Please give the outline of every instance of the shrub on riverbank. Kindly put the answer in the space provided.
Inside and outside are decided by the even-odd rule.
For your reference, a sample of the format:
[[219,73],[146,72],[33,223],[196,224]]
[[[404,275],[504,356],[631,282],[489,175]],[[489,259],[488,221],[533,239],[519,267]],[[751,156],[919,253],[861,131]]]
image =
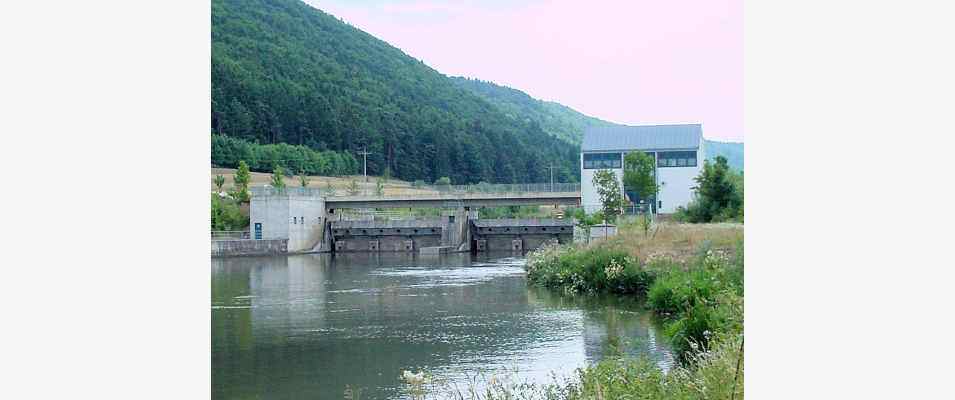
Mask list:
[[211,194],[211,230],[216,231],[230,231],[241,230],[249,225],[249,216],[242,213],[240,206],[232,199],[222,198],[216,194]]
[[738,173],[729,168],[726,159],[721,156],[717,156],[714,162],[706,161],[700,174],[694,179],[697,184],[695,188],[696,198],[685,207],[679,206],[674,216],[676,220],[684,222],[698,223],[728,221],[742,222],[744,213],[744,181],[742,173]]
[[546,287],[559,288],[569,293],[588,293],[592,294],[606,291],[627,294],[643,294],[654,280],[653,272],[640,266],[636,259],[623,250],[614,248],[600,247],[580,248],[572,246],[550,245],[528,254],[527,268],[528,278],[531,282]]

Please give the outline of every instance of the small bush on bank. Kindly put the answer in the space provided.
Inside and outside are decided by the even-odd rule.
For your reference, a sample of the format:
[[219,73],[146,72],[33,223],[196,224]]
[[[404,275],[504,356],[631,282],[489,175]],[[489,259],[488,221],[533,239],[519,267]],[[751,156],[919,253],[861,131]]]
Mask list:
[[581,249],[571,246],[550,245],[529,254],[527,263],[528,279],[532,282],[541,286],[562,288],[565,292],[576,293],[597,293],[605,291],[627,294],[643,294],[654,279],[652,272],[640,266],[639,262],[624,250],[601,247],[596,247]]
[[694,181],[698,184],[695,188],[696,198],[685,207],[679,207],[674,215],[675,219],[681,222],[697,223],[730,221],[737,222],[743,222],[744,190],[744,180],[742,174],[730,169],[725,158],[718,156],[714,162],[706,161],[700,174]]
[[604,216],[602,210],[588,215],[584,209],[585,208],[567,208],[567,214],[575,219],[577,225],[585,229],[597,224],[604,223]]
[[230,231],[241,230],[249,226],[249,217],[243,214],[239,206],[234,200],[222,198],[214,193],[211,197],[211,230],[216,231]]

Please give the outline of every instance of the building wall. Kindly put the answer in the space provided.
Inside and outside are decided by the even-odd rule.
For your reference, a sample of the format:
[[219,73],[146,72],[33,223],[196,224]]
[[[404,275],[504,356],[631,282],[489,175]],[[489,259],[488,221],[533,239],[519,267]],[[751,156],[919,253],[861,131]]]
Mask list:
[[292,223],[289,215],[289,206],[288,197],[284,196],[253,196],[251,200],[250,211],[250,231],[254,240],[255,236],[255,225],[260,222],[262,229],[262,239],[266,240],[271,239],[289,239],[289,225]]
[[[666,214],[675,212],[678,206],[686,206],[692,199],[694,194],[692,189],[696,184],[694,179],[701,172],[705,154],[701,143],[700,147],[697,152],[697,167],[657,167],[657,179],[660,189],[657,197],[658,205],[663,204],[656,212]],[[581,174],[581,205],[588,214],[599,211],[602,207],[599,196],[593,182],[593,177],[597,169],[583,169],[583,152],[580,156]],[[623,169],[609,169],[616,174],[619,185],[623,191]],[[628,151],[622,151],[622,158]],[[656,152],[668,150],[648,150]]]
[[262,223],[262,239],[288,239],[288,252],[301,252],[310,251],[321,240],[325,213],[323,198],[317,197],[278,195],[264,195],[252,197],[250,211],[250,231],[253,238],[255,234],[255,223]]
[[322,239],[323,224],[325,215],[324,199],[316,197],[293,197],[288,197],[289,207],[288,229],[289,235],[288,248],[290,252],[300,252],[312,250]]
[[663,204],[658,210],[659,213],[667,214],[675,212],[678,206],[685,206],[692,200],[694,193],[692,188],[696,185],[694,178],[697,177],[702,169],[702,159],[698,153],[698,161],[696,167],[666,167],[657,169],[658,183],[660,186],[660,191],[657,197],[658,205]]
[[[599,196],[593,183],[593,176],[598,169],[583,169],[583,152],[580,156],[581,174],[581,205],[588,214],[600,211],[602,207]],[[617,177],[619,186],[623,189],[623,169],[610,169]]]

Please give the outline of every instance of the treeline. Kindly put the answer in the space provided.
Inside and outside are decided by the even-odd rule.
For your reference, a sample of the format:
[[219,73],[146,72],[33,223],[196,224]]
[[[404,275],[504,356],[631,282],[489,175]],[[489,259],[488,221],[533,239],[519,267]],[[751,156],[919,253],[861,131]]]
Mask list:
[[358,174],[359,163],[353,155],[329,150],[317,151],[305,146],[291,145],[284,143],[260,145],[243,140],[225,136],[212,134],[211,164],[219,167],[238,168],[239,161],[245,161],[253,171],[272,172],[276,166],[292,174],[304,173],[310,175],[337,176]]
[[548,182],[550,175],[549,166],[553,165],[556,180],[563,182],[579,181],[579,148],[552,136],[535,121],[509,117],[498,107],[454,83],[451,79],[378,39],[297,0],[213,0],[212,5],[212,133],[259,143],[289,143],[317,150],[354,151],[368,148],[368,173],[382,176],[387,168],[393,176],[410,181],[421,179],[430,183],[445,175],[458,184],[481,182],[502,183]]

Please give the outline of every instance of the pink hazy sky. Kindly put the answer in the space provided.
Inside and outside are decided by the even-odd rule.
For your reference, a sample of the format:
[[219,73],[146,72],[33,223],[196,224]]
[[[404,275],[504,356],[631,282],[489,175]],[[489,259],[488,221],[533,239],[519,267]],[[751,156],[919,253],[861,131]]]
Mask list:
[[743,69],[742,0],[614,0],[600,1],[544,0],[511,1],[499,0],[305,0],[310,4],[343,20],[397,47],[446,75],[476,78],[519,89],[536,98],[558,102],[592,116],[622,124],[702,123],[705,138],[727,141],[743,141]]

